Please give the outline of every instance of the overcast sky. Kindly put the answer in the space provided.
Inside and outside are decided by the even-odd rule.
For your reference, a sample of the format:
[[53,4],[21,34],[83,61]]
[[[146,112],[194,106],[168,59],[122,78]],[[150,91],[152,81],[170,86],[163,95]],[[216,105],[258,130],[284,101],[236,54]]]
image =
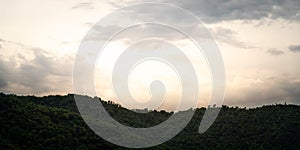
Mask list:
[[[284,102],[298,104],[300,103],[300,52],[300,0],[294,0],[226,0],[217,0],[213,1],[201,0],[187,0],[183,1],[159,0],[159,2],[176,5],[188,11],[202,20],[216,41],[222,54],[226,71],[226,87],[225,104],[251,107]],[[120,8],[147,1],[129,1],[67,0],[11,0],[0,2],[0,92],[30,95],[66,94],[73,93],[72,74],[75,56],[81,41],[89,30],[94,25],[102,18]],[[116,55],[131,40],[136,41],[151,35],[164,35],[166,39],[182,46],[183,51],[191,56],[192,63],[198,68],[200,89],[199,106],[207,106],[211,92],[211,80],[209,73],[208,66],[200,55],[194,53],[188,42],[181,36],[171,32],[146,26],[141,26],[130,31],[121,33],[119,40],[109,45],[102,61],[97,66],[95,73],[95,84],[98,95],[104,99],[118,101],[113,93],[111,84],[109,80]],[[165,81],[167,92],[165,105],[160,108],[173,109],[178,97],[179,83],[175,72],[166,65],[153,60],[137,66],[130,77],[129,87],[134,98],[145,101],[151,97],[149,93],[149,84],[154,78]],[[188,18],[184,18],[178,13],[165,9],[146,7],[125,13],[134,16],[133,20],[138,21],[142,15],[155,15],[168,16],[170,23],[175,23],[190,28],[190,31],[199,31],[198,27],[192,24]],[[103,37],[109,36],[112,31],[118,31],[125,27],[121,25],[108,25],[96,27],[102,34],[91,38],[90,40],[105,40]],[[156,48],[160,50],[171,48],[165,45],[158,47],[141,45],[132,47],[133,52],[135,49],[144,50],[138,54],[144,54]],[[170,53],[165,55],[173,58],[180,64],[182,59]],[[200,33],[196,38],[203,38]]]

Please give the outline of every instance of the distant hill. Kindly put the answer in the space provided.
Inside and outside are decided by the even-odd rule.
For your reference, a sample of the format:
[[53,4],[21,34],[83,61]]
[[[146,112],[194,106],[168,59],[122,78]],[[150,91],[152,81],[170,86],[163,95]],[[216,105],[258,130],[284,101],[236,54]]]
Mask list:
[[[109,143],[96,135],[92,130],[88,128],[79,114],[74,99],[74,95],[70,94],[65,96],[51,96],[41,97],[8,95],[0,93],[0,149],[100,149],[125,149]],[[294,105],[283,105],[281,104],[249,109],[234,107],[223,106],[218,117],[212,126],[203,134],[198,134],[198,129],[200,122],[206,108],[197,109],[193,118],[186,128],[171,140],[163,144],[148,149],[300,149],[300,106]],[[136,113],[111,102],[101,100],[107,111],[118,121],[126,125],[134,127],[148,127],[153,126],[167,119],[171,116],[173,112],[159,111],[149,111],[149,113]],[[99,98],[89,98],[99,100]]]

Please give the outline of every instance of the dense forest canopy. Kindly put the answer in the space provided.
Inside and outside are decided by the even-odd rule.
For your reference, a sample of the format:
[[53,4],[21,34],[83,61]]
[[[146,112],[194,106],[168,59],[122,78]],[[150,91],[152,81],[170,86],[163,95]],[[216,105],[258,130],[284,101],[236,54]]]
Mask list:
[[[48,96],[42,97],[9,95],[0,93],[0,149],[125,149],[112,144],[104,140],[93,132],[85,123],[78,112],[74,99],[74,95],[70,94],[65,96]],[[196,108],[194,117],[184,130],[171,140],[167,142],[149,149],[300,149],[300,106],[295,105],[277,104],[250,109],[234,107],[222,106],[220,113],[213,125],[203,134],[198,133],[199,124],[206,108]],[[153,110],[146,113],[137,113],[112,102],[108,101],[104,101],[99,98],[88,98],[91,100],[101,100],[104,106],[114,119],[123,124],[134,127],[150,127],[158,124],[169,118],[174,112],[160,111]]]

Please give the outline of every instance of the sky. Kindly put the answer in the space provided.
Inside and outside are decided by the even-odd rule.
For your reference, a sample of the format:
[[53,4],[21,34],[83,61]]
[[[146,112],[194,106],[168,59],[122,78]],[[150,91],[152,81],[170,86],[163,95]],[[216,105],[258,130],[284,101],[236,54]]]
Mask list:
[[[173,1],[167,0],[150,1],[174,5],[184,9],[201,20],[216,42],[222,55],[226,73],[226,88],[224,104],[232,106],[253,107],[284,102],[296,104],[300,104],[300,69],[298,69],[300,62],[300,1],[296,0],[250,0],[225,0],[208,1],[200,0]],[[122,1],[76,0],[9,0],[11,1],[0,1],[0,91],[6,93],[14,93],[22,95],[36,95],[40,96],[52,94],[62,94],[73,93],[73,67],[77,52],[82,41],[88,32],[92,32],[91,28],[101,31],[93,37],[89,37],[91,41],[106,41],[105,37],[112,36],[111,34],[124,28],[123,24],[106,24],[98,26],[97,22],[106,16],[121,8],[149,1],[128,0]],[[198,101],[199,107],[208,105],[212,92],[212,81],[209,68],[204,56],[199,54],[191,42],[181,35],[167,28],[157,27],[149,25],[140,25],[130,30],[126,30],[120,34],[118,39],[109,43],[95,66],[94,82],[97,95],[103,99],[112,100],[131,108],[135,107],[134,103],[129,103],[117,97],[113,90],[112,80],[112,73],[114,65],[124,50],[133,51],[136,55],[131,58],[156,52],[175,62],[175,66],[184,64],[183,57],[171,51],[177,48],[169,44],[156,43],[154,39],[147,42],[139,40],[155,35],[163,38],[177,47],[188,57],[195,69],[198,79],[200,95]],[[181,86],[181,82],[193,82],[194,80],[184,80],[178,79],[178,74],[168,64],[153,60],[148,60],[136,65],[128,78],[128,88],[133,98],[140,102],[150,102],[151,98],[150,86],[153,81],[160,80],[164,85],[166,94],[163,102],[153,108],[173,110],[179,101]],[[168,9],[162,9],[150,7],[143,7],[130,11],[126,11],[125,15],[132,16],[132,22],[139,21],[145,16],[159,16],[163,19],[167,18],[167,23],[176,24],[189,28],[190,33],[195,31],[195,38],[206,38],[201,34],[196,34],[201,28],[191,23],[190,19]],[[130,41],[139,41],[134,44],[130,45]],[[121,17],[119,22],[127,23]],[[89,61],[89,55],[82,61]],[[117,78],[123,76],[118,73]],[[83,72],[82,79],[86,78]]]

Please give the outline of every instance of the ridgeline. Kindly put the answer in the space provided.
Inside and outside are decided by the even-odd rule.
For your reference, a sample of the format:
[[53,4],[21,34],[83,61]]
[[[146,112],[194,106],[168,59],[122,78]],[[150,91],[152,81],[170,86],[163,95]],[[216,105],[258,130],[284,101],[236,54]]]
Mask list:
[[[74,99],[74,95],[70,94],[65,96],[47,96],[43,97],[27,96],[7,95],[0,92],[0,149],[104,149],[125,149],[112,144],[104,140],[93,132],[85,123],[78,112]],[[203,115],[206,108],[202,108],[196,109],[194,117],[184,130],[171,140],[165,143],[148,149],[300,149],[300,106],[294,105],[289,105],[278,104],[249,109],[234,107],[222,106],[220,113],[213,125],[203,134],[198,134],[198,129]],[[136,113],[110,101],[104,101],[99,98],[88,98],[92,100],[100,100],[111,116],[121,123],[133,127],[150,127],[158,124],[169,118],[174,112],[158,111],[150,111],[147,113]]]

